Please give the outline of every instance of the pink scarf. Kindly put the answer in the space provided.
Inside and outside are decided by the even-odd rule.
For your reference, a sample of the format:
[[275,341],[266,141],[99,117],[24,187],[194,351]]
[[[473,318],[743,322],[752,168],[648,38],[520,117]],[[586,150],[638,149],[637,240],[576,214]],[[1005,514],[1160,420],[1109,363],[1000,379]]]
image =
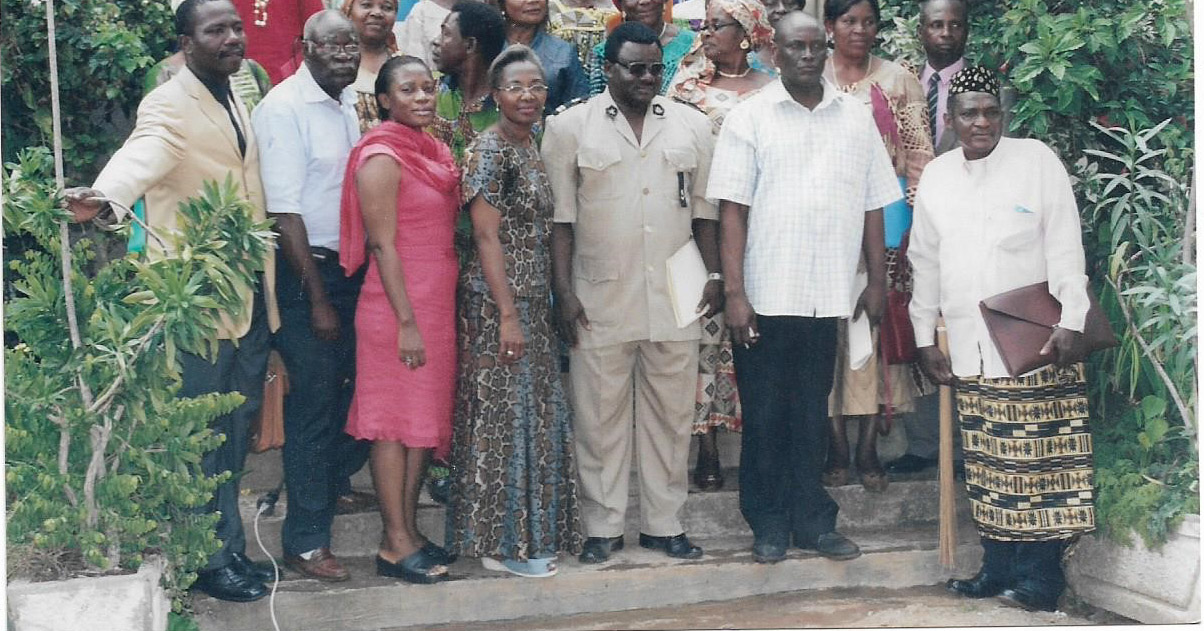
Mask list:
[[392,150],[401,159],[401,166],[407,175],[417,177],[440,192],[451,192],[459,185],[460,175],[449,148],[426,132],[391,121],[385,121],[364,135],[350,153],[344,178],[340,211],[339,261],[347,276],[354,274],[366,261],[366,237],[355,176],[359,168],[363,150],[370,145],[382,145]]

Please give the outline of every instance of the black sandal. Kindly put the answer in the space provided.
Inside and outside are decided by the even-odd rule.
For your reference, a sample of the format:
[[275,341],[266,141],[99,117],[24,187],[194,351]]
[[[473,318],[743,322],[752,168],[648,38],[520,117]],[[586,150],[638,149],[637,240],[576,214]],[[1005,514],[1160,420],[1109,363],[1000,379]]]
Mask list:
[[421,547],[421,551],[438,565],[449,565],[453,563],[457,560],[458,556],[450,552],[446,549],[429,541]]
[[[435,561],[421,549],[395,563],[386,560],[377,554],[376,559],[377,575],[399,578],[411,583],[422,584],[430,584],[442,581],[448,578],[446,567]],[[431,573],[437,568],[443,568],[441,573]]]

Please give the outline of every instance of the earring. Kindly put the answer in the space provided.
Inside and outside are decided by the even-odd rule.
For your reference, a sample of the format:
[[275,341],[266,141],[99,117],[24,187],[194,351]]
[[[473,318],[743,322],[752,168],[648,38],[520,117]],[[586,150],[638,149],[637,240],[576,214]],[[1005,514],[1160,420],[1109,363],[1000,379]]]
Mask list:
[[747,39],[740,41],[739,47],[743,50],[747,50],[750,48],[750,44],[748,40]]

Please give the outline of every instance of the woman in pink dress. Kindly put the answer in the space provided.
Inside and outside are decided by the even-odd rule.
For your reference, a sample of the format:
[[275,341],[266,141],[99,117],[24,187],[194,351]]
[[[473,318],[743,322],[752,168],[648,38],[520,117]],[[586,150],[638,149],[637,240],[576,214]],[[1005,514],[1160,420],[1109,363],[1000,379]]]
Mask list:
[[368,268],[356,311],[356,385],[346,429],[354,437],[373,441],[370,462],[384,529],[376,564],[378,573],[418,583],[431,583],[447,578],[446,565],[455,558],[428,540],[417,530],[416,515],[420,483],[432,450],[445,455],[450,447],[456,366],[455,293],[458,270],[453,245],[453,229],[458,206],[459,174],[448,147],[422,130],[434,120],[436,85],[426,64],[414,57],[394,57],[384,64],[376,80],[376,94],[384,122],[364,135],[349,157],[341,208],[340,264],[351,275],[368,259]]

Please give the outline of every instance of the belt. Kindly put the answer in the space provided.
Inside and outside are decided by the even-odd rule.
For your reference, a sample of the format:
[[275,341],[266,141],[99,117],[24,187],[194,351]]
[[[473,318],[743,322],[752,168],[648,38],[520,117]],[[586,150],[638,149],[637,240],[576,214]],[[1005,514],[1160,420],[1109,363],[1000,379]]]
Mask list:
[[338,252],[325,247],[315,246],[310,246],[311,256],[318,261],[322,262],[331,261],[337,263],[339,256]]

